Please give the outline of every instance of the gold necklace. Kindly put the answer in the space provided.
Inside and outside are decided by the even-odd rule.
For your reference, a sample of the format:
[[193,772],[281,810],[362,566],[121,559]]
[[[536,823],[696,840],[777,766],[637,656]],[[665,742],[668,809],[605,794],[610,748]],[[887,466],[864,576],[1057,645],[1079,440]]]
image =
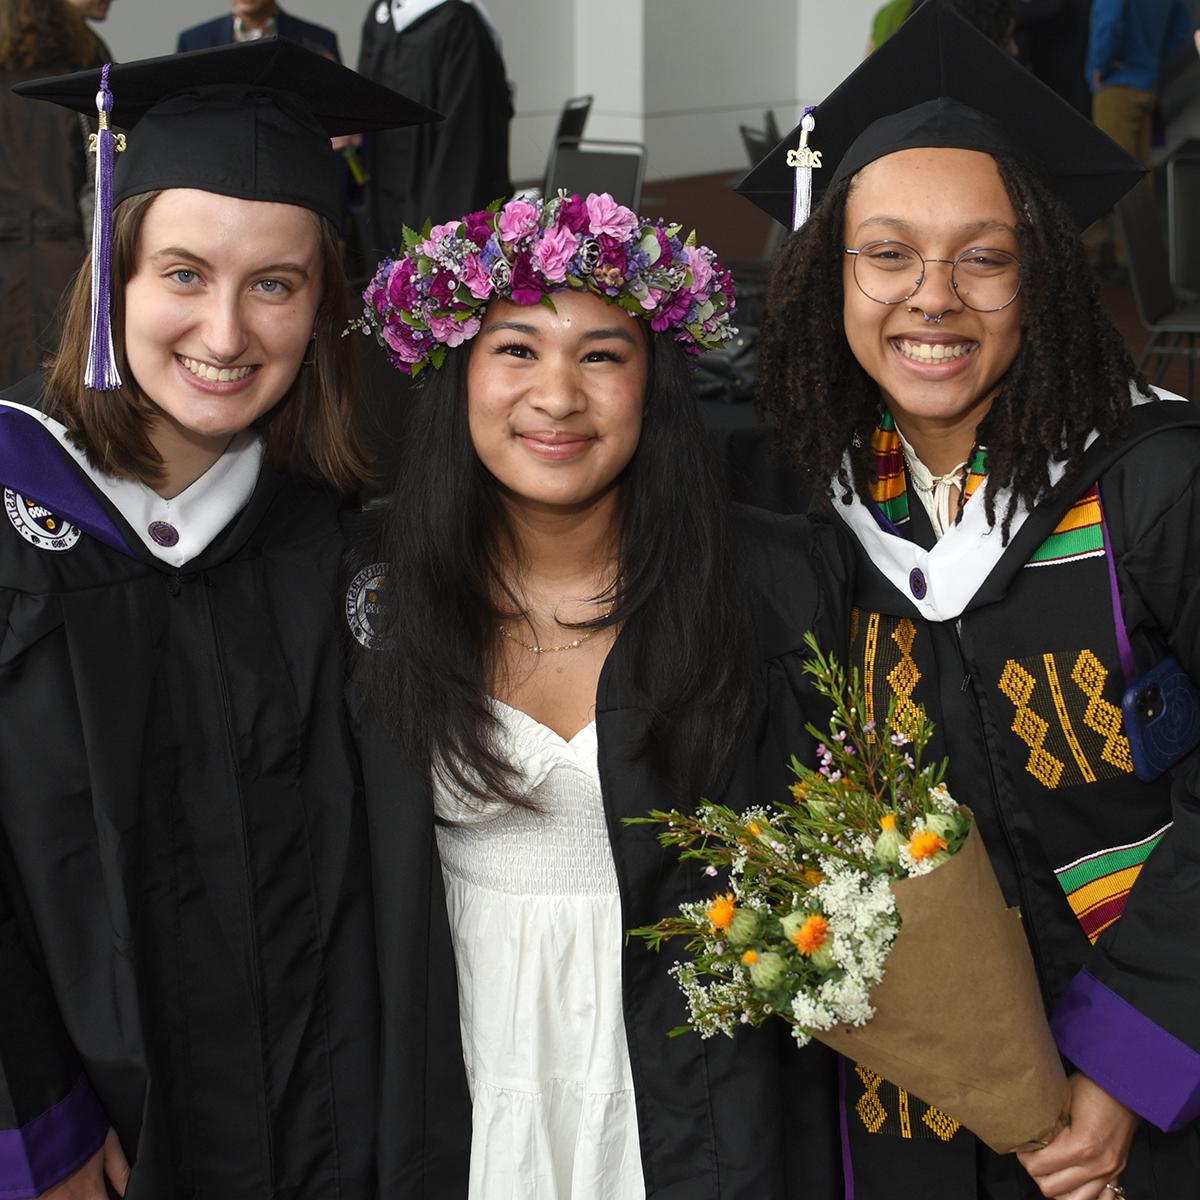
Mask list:
[[[501,637],[530,652],[538,655],[565,651],[576,648],[593,637],[597,630],[590,629],[571,641],[557,646],[542,646],[538,644],[531,645],[522,641],[507,631],[505,625],[501,623],[497,627]],[[604,610],[602,619],[608,617],[612,611],[612,605]]]

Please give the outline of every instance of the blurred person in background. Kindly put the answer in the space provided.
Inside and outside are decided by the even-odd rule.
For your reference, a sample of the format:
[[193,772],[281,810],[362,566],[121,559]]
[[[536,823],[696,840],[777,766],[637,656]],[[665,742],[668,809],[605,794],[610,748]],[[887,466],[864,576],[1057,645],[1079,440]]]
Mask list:
[[[1015,23],[1014,0],[952,0],[952,6],[962,16],[998,45],[1015,55],[1018,51],[1014,39]],[[871,53],[898,30],[901,24],[923,4],[926,0],[891,0],[875,14],[867,54]],[[1022,0],[1015,0],[1018,5]]]
[[498,35],[482,4],[457,0],[373,0],[364,21],[358,72],[379,84],[402,87],[406,95],[444,115],[440,123],[366,136],[363,155],[367,176],[363,239],[368,260],[385,256],[401,245],[404,224],[416,227],[428,217],[436,224],[460,213],[478,209],[512,191],[509,175],[509,128],[512,106]]
[[1016,20],[1016,37],[1020,60],[1040,79],[1087,118],[1092,116],[1092,103],[1084,68],[1088,45],[1091,0],[1014,0],[1013,7]]
[[[89,22],[102,22],[106,19],[113,0],[66,0],[74,8]],[[89,26],[95,47],[93,57],[89,65],[101,65],[104,61],[112,61],[112,54],[104,40]]]
[[[27,79],[71,71],[92,65],[96,45],[79,12],[64,0],[0,0],[0,142],[5,148],[5,167],[0,172],[0,387],[8,386],[38,369],[46,352],[57,343],[55,312],[64,289],[84,257],[85,215],[79,203],[88,190],[87,125],[75,114],[44,106],[27,106],[10,93],[13,85]],[[97,7],[107,7],[107,0],[98,0]]]
[[1096,125],[1149,169],[1151,165],[1151,125],[1159,67],[1188,42],[1197,22],[1186,0],[1140,0],[1134,5],[1121,0],[1093,0],[1085,71],[1093,94],[1092,114]]
[[[292,16],[283,11],[275,0],[231,0],[231,12],[183,31],[178,37],[176,52],[184,52],[277,35],[287,38],[340,63],[341,59],[336,33],[330,29]],[[109,0],[91,0],[95,3],[106,4]]]

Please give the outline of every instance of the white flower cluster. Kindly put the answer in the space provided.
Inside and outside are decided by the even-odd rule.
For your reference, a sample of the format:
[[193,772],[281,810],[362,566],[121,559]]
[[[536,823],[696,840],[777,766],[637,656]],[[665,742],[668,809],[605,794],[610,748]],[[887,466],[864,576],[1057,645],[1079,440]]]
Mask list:
[[958,815],[959,805],[953,798],[943,782],[928,790],[928,796],[935,810],[946,815]]
[[[926,875],[933,871],[938,864],[932,854],[920,860],[914,859],[909,851],[907,843],[899,847],[898,858],[899,864],[908,877],[916,877]],[[923,817],[916,817],[912,825],[912,838],[927,831],[928,827]]]
[[728,982],[700,983],[695,962],[679,960],[668,969],[668,974],[676,980],[687,1002],[691,1024],[700,1037],[708,1038],[719,1032],[732,1037],[735,1028],[741,1023],[741,1015],[749,999],[748,985],[745,973],[740,971]]
[[812,891],[828,921],[832,954],[842,972],[841,977],[825,980],[814,993],[799,992],[793,999],[792,1014],[802,1030],[793,1034],[800,1045],[808,1040],[803,1030],[824,1030],[840,1023],[862,1026],[875,1015],[870,1002],[870,990],[883,976],[886,958],[899,929],[899,919],[888,880],[828,859],[820,862],[824,880]]

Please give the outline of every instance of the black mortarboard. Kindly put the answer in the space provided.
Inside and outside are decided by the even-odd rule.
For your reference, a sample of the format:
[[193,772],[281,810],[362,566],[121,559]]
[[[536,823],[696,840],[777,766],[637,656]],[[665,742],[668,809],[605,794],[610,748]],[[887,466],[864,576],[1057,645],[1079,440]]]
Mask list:
[[[904,148],[951,147],[1009,156],[1028,163],[1070,208],[1081,230],[1109,209],[1144,173],[1137,162],[1067,103],[952,9],[947,0],[929,0],[813,110],[810,149],[822,155],[822,166],[811,171],[813,198],[832,184],[850,176],[874,160]],[[736,190],[786,226],[792,226],[796,172],[786,159],[802,140],[799,125],[736,185]]]
[[[330,144],[331,136],[405,126],[440,119],[437,113],[287,39],[267,38],[245,43],[137,61],[21,83],[12,89],[20,95],[52,102],[87,115],[99,112],[100,132],[94,140],[97,157],[95,223],[93,233],[93,324],[85,385],[98,391],[120,388],[108,317],[112,208],[124,198],[160,189],[191,188],[244,199],[298,205],[341,223],[342,182]],[[130,131],[128,138],[110,131],[109,123]]]
[[[126,150],[116,157],[113,203],[139,193],[167,188],[194,188],[242,198],[296,204],[341,221],[341,182],[329,143],[330,136],[405,126],[439,119],[439,114],[287,39],[265,38],[251,42],[112,65],[108,75],[114,126],[130,131]],[[88,115],[96,114],[102,72],[97,69],[21,83],[13,89],[20,95],[49,101]]]

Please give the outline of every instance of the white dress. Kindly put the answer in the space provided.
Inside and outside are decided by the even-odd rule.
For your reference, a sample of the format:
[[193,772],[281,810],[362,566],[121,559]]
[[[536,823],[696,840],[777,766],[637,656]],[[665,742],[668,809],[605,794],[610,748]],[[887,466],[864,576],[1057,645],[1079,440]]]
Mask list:
[[620,955],[624,937],[617,884],[600,789],[594,721],[569,742],[524,713],[495,701],[510,759],[521,771],[526,792],[538,811],[462,799],[439,788],[434,792],[438,815],[457,824],[437,828],[458,977],[463,1051],[473,1107],[469,1200],[645,1200],[631,1074],[622,1013]]

